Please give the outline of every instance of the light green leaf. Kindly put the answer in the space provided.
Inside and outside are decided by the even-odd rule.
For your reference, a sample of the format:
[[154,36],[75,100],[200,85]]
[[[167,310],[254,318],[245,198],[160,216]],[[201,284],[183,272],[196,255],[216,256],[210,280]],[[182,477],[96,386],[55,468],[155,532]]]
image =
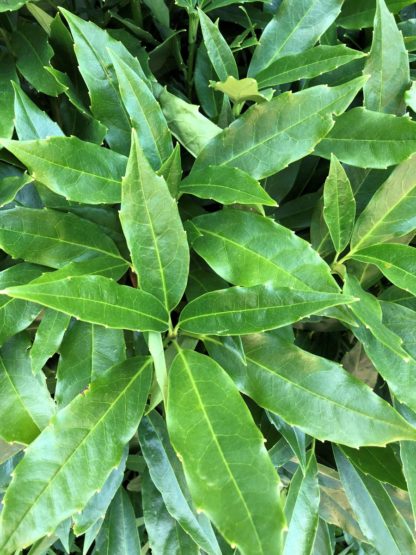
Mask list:
[[147,464],[152,482],[160,493],[164,504],[171,517],[176,520],[187,534],[206,552],[210,554],[219,554],[220,550],[214,534],[208,522],[204,523],[205,515],[196,515],[192,503],[187,486],[183,476],[183,472],[178,460],[169,442],[166,429],[162,420],[154,411],[141,421],[139,429],[139,439],[142,451]]
[[30,0],[2,0],[2,4],[0,6],[0,12],[4,12],[17,10],[28,2]]
[[352,236],[351,245],[353,252],[373,244],[385,242],[405,235],[416,229],[416,156],[413,157],[399,165],[375,193],[366,207],[357,220]]
[[353,253],[352,258],[368,264],[375,264],[380,270],[392,283],[416,296],[416,248],[407,245],[391,244],[376,244]]
[[[12,136],[15,122],[14,121],[14,93],[12,85],[12,82],[18,80],[15,67],[14,59],[9,55],[3,53],[0,57],[0,112],[2,116],[0,119],[0,138],[9,138]],[[2,8],[0,5],[0,13]]]
[[209,166],[193,171],[180,183],[179,192],[190,194],[200,198],[211,199],[226,205],[238,203],[239,204],[261,204],[269,206],[276,206],[276,201],[270,197],[257,181],[248,174],[239,169],[225,166]]
[[18,192],[29,183],[32,182],[32,178],[26,174],[16,175],[5,177],[0,180],[0,208],[6,205],[14,200]]
[[63,133],[59,126],[44,112],[38,108],[16,83],[12,82],[15,97],[14,98],[15,126],[16,132],[20,141],[36,139],[43,139],[49,136],[63,136]]
[[228,372],[240,390],[251,398],[260,406],[278,415],[291,425],[296,426],[308,434],[323,441],[333,441],[354,447],[369,445],[377,445],[382,446],[393,441],[415,437],[416,431],[406,423],[390,405],[372,392],[370,388],[347,372],[334,362],[303,350],[277,334],[251,335],[243,339],[247,365],[239,363],[235,360],[230,364],[229,358],[208,344],[209,351]]
[[307,78],[312,78],[333,70],[351,61],[364,57],[365,53],[348,48],[343,44],[333,46],[329,46],[323,45],[314,47],[303,52],[282,57],[260,72],[256,75],[256,79],[260,88],[264,88],[271,87]]
[[303,291],[282,287],[278,288],[270,285],[259,285],[247,288],[235,287],[207,293],[195,299],[186,305],[180,315],[179,326],[183,331],[199,334],[226,335],[244,335],[279,328],[295,322],[313,314],[319,313],[327,308],[353,302],[355,298],[332,293],[324,293],[313,291]]
[[12,443],[30,444],[48,424],[55,411],[54,403],[47,388],[44,376],[33,376],[31,369],[28,353],[29,341],[24,335],[16,335],[5,344],[0,351],[0,437],[6,441]]
[[39,373],[46,363],[48,359],[56,353],[60,346],[65,332],[68,326],[70,319],[69,315],[51,310],[46,310],[38,327],[30,353],[31,366],[33,374]]
[[294,2],[290,0],[283,0],[282,4],[264,30],[260,38],[259,43],[254,52],[247,75],[254,77],[277,59],[289,54],[294,54],[302,52],[313,46],[336,18],[340,12],[343,0],[301,0]]
[[304,476],[300,467],[299,467],[292,479],[290,485],[289,493],[285,505],[285,512],[289,525],[288,531],[284,543],[283,555],[309,555],[313,552],[313,548],[319,521],[319,510],[320,492],[318,480],[318,470],[315,456],[313,451],[309,451],[308,460]]
[[217,24],[213,23],[209,17],[201,10],[199,8],[198,14],[205,46],[210,60],[219,80],[225,81],[229,75],[238,79],[238,69],[232,52],[226,41],[220,31]]
[[[72,262],[55,271],[49,271],[45,272],[33,281],[37,283],[42,283],[58,281],[68,277],[76,276],[95,275],[100,275],[117,280],[121,278],[126,272],[128,268],[128,264],[126,261],[113,259],[104,255],[81,261]],[[32,280],[28,279],[24,283]]]
[[0,244],[2,249],[15,258],[21,258],[29,262],[33,262],[55,268],[60,268],[75,260],[84,260],[104,255],[116,262],[124,262],[114,242],[95,224],[72,214],[48,209],[38,209],[19,207],[8,210],[0,211]]
[[183,463],[185,475],[196,507],[208,515],[229,543],[234,544],[243,555],[270,553],[279,550],[284,522],[278,491],[279,479],[264,448],[263,439],[248,410],[231,380],[217,363],[204,355],[191,351],[181,350],[170,368],[167,413],[168,430],[173,445]]
[[228,76],[224,81],[216,82],[211,82],[210,85],[214,90],[225,94],[235,103],[243,103],[246,101],[263,102],[271,99],[259,92],[257,81],[252,78],[237,79],[232,76]]
[[140,539],[138,533],[133,505],[127,493],[121,486],[111,503],[100,531],[96,539],[94,553],[97,555],[106,555],[110,553],[113,555],[130,555],[140,553]]
[[123,331],[115,329],[108,329],[104,327],[83,322],[74,322],[72,326],[67,332],[59,350],[60,356],[56,376],[57,380],[55,394],[55,399],[60,407],[65,406],[90,384],[112,366],[123,361],[126,357]]
[[380,555],[401,555],[405,553],[410,555],[416,553],[416,546],[411,532],[402,516],[394,505],[383,485],[375,479],[362,473],[353,466],[338,448],[334,448],[335,458],[342,482],[348,497],[361,528],[368,539],[376,548]]
[[287,92],[275,97],[271,101],[253,106],[239,118],[209,142],[199,155],[196,162],[198,168],[210,165],[225,165],[242,169],[257,179],[265,178],[285,168],[288,164],[309,154],[320,140],[327,135],[334,123],[331,114],[340,114],[347,108],[364,83],[364,78],[361,77],[338,87],[317,86],[295,93]]
[[365,168],[376,168],[383,169],[408,159],[416,150],[416,123],[408,117],[397,117],[393,115],[375,112],[359,107],[348,111],[337,118],[334,126],[316,148],[315,153],[327,159],[334,153],[341,162]]
[[189,249],[176,203],[171,196],[165,180],[157,175],[149,164],[139,143],[137,133],[132,133],[132,146],[126,173],[122,183],[122,198],[120,214],[120,220],[132,258],[133,266],[138,276],[140,287],[158,298],[168,310],[173,309],[178,303],[183,295],[187,281],[189,266]]
[[165,161],[157,172],[158,175],[164,178],[167,184],[172,197],[177,198],[179,190],[179,186],[181,181],[182,175],[182,170],[181,157],[180,146],[178,142],[173,151]]
[[397,27],[394,17],[387,7],[384,0],[376,0],[376,11],[372,44],[371,49],[364,70],[364,75],[369,75],[369,79],[364,86],[364,105],[367,109],[371,110],[399,115],[403,115],[405,111],[404,93],[410,83],[409,60],[402,34]]
[[403,346],[410,355],[416,360],[416,311],[410,307],[402,306],[393,302],[380,301],[380,303],[382,310],[383,323],[392,331],[401,338],[403,342]]
[[333,154],[331,160],[330,170],[324,186],[324,201],[323,214],[333,243],[338,254],[345,249],[349,242],[354,225],[356,205],[350,182],[346,173],[342,166]]
[[[79,396],[63,410],[59,411],[53,421],[28,448],[24,457],[15,470],[14,477],[5,497],[0,523],[0,540],[1,550],[6,553],[21,549],[47,534],[52,533],[58,524],[83,508],[96,490],[102,487],[113,468],[119,464],[125,444],[130,440],[136,430],[144,409],[151,381],[151,364],[149,358],[132,358],[114,367],[94,382],[88,392]],[[94,459],[94,473],[90,472],[88,463]],[[26,492],[24,500],[21,495],[22,491]],[[60,503],[54,502],[58,496]]]
[[9,287],[1,291],[1,294],[32,301],[65,313],[90,323],[103,325],[115,329],[129,329],[135,331],[166,331],[168,316],[166,310],[157,298],[144,291],[117,284],[113,280],[100,276],[75,276],[56,281],[33,283],[15,287]]
[[[410,309],[416,312],[416,298],[411,294],[406,291],[402,290],[395,286],[390,286],[382,292],[382,294],[377,297],[381,300],[390,302],[397,306],[401,305]],[[384,302],[383,305],[384,308]]]
[[[404,475],[406,479],[407,487],[412,507],[413,516],[415,519],[416,511],[416,471],[414,463],[416,454],[416,443],[411,441],[400,441],[400,457],[402,462]],[[416,426],[416,414],[404,405],[397,402],[395,402],[395,406],[398,411],[411,425]]]
[[267,410],[267,416],[270,421],[282,435],[290,446],[293,452],[296,456],[299,462],[299,464],[303,472],[306,470],[306,438],[304,432],[298,428],[290,425],[278,415]]
[[17,157],[28,169],[32,177],[56,193],[62,195],[68,200],[77,201],[93,204],[112,204],[120,202],[121,196],[121,179],[126,169],[127,158],[115,152],[95,144],[80,140],[76,137],[56,137],[41,140],[27,141],[11,141],[1,140],[0,143]]
[[233,284],[248,287],[259,284],[272,283],[279,287],[290,287],[299,290],[337,292],[339,288],[330,273],[329,267],[310,246],[311,245],[283,226],[266,217],[243,211],[231,209],[228,209],[194,218],[187,227],[192,248],[223,278]]
[[132,56],[127,60],[123,61],[111,48],[109,52],[115,70],[123,103],[130,117],[131,124],[137,131],[137,135],[140,146],[153,169],[157,170],[169,156],[172,150],[172,142],[166,120],[158,103],[150,90],[139,74],[140,66],[138,60]]

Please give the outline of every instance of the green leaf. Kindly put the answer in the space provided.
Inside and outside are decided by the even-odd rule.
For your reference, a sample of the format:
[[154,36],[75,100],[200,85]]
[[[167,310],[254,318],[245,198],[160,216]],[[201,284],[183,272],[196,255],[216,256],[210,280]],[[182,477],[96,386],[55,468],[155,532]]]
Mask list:
[[394,505],[383,485],[372,477],[364,475],[349,462],[340,449],[334,447],[334,452],[337,465],[343,485],[358,521],[365,535],[381,555],[401,555],[405,553],[412,554],[416,553],[416,546],[411,532],[402,516]]
[[288,531],[285,538],[283,555],[307,555],[312,554],[319,521],[318,509],[319,511],[320,492],[318,480],[318,470],[315,456],[313,451],[309,451],[308,460],[304,475],[299,467],[291,481],[289,492],[285,506],[285,513],[289,523]]
[[127,493],[122,486],[120,487],[111,504],[108,510],[104,521],[96,540],[94,552],[97,555],[104,555],[110,553],[113,555],[129,555],[140,552],[140,539],[138,533],[133,505]]
[[392,283],[416,296],[416,249],[410,246],[399,244],[376,244],[353,253],[352,257],[356,260],[369,264],[375,264],[380,270]]
[[[376,9],[376,0],[345,0],[339,17],[337,21],[338,24],[347,29],[354,29],[359,28],[372,27],[374,21]],[[404,8],[413,3],[409,0],[387,0],[386,4],[389,10],[393,13],[397,13]]]
[[[303,472],[306,470],[306,439],[305,435],[301,430],[294,426],[291,426],[277,414],[267,411],[267,416],[270,421],[282,435],[290,446],[293,452],[296,456],[299,462],[299,464]],[[228,365],[224,368],[227,369]]]
[[234,204],[262,204],[268,206],[276,206],[276,201],[271,198],[261,186],[258,181],[253,178],[248,174],[236,168],[219,166],[207,166],[207,167],[193,171],[181,183],[179,189],[181,193],[191,194],[197,197],[214,200],[225,205]]
[[361,77],[338,87],[317,86],[295,93],[287,92],[275,97],[269,102],[258,104],[252,107],[228,127],[209,142],[199,154],[196,163],[198,168],[210,165],[226,165],[242,169],[257,179],[265,178],[285,168],[288,164],[309,154],[320,140],[327,135],[334,123],[331,114],[340,114],[347,108],[364,83],[364,78]]
[[36,139],[43,139],[49,136],[62,136],[63,133],[59,126],[44,112],[38,108],[16,83],[12,82],[15,97],[14,98],[15,126],[16,132],[20,141]]
[[30,0],[2,0],[2,4],[0,6],[0,12],[4,12],[17,10],[28,2]]
[[[382,292],[378,299],[388,301],[396,306],[400,305],[408,308],[416,312],[416,298],[411,294],[407,292],[402,290],[395,286],[390,286]],[[384,302],[383,307],[384,309]]]
[[198,9],[198,14],[205,46],[210,60],[215,71],[218,77],[221,81],[225,81],[229,75],[238,79],[238,69],[232,52],[226,41],[220,31],[218,25],[214,24],[208,16],[200,9]]
[[285,56],[277,60],[256,75],[256,79],[260,88],[264,88],[271,87],[307,78],[312,78],[333,70],[351,61],[364,57],[365,53],[348,48],[343,44],[333,46],[320,45],[300,53]]
[[230,365],[229,358],[208,344],[209,351],[228,372],[240,390],[251,398],[260,406],[278,415],[291,425],[296,426],[308,434],[323,441],[334,441],[353,447],[368,445],[377,445],[382,446],[393,441],[415,437],[416,431],[405,422],[390,405],[372,392],[370,388],[347,372],[334,362],[307,352],[274,333],[247,337],[243,339],[247,365],[235,362]]
[[37,209],[19,207],[8,210],[0,211],[0,244],[2,249],[15,258],[21,258],[29,262],[34,262],[54,268],[61,268],[72,261],[92,258],[104,255],[116,262],[124,262],[113,240],[102,233],[99,227],[95,224],[72,214],[46,209]]
[[53,191],[69,200],[93,204],[112,204],[120,202],[121,196],[121,179],[125,172],[127,160],[124,156],[95,144],[80,140],[76,137],[55,137],[40,140],[26,141],[11,141],[1,140],[0,143],[17,157],[28,169],[32,177]]
[[408,117],[397,117],[393,115],[375,112],[359,107],[348,111],[337,118],[334,126],[320,143],[315,150],[315,154],[328,159],[334,153],[341,162],[365,168],[376,168],[383,169],[408,159],[416,151],[416,123]]
[[94,276],[75,276],[56,281],[33,283],[15,287],[9,287],[1,291],[1,294],[32,301],[65,313],[90,323],[103,325],[115,329],[125,329],[147,331],[166,331],[168,316],[165,308],[154,296],[144,291],[118,284],[110,279],[96,275]]
[[187,228],[192,247],[221,277],[233,284],[247,287],[270,282],[279,287],[291,287],[299,290],[337,292],[339,288],[330,273],[329,267],[310,246],[310,244],[298,237],[288,229],[268,218],[241,210],[227,209],[193,219]]
[[228,76],[224,81],[216,82],[211,82],[210,85],[214,90],[225,94],[236,104],[247,101],[262,102],[270,100],[271,99],[259,92],[257,81],[252,78],[237,79],[232,76]]
[[[63,410],[59,411],[53,421],[28,448],[24,457],[15,470],[13,479],[6,493],[0,524],[0,546],[5,553],[21,549],[47,534],[52,533],[58,524],[83,508],[95,491],[103,486],[112,469],[120,463],[124,446],[134,434],[143,412],[151,380],[151,364],[149,358],[132,358],[114,367],[94,382],[88,392],[79,396]],[[94,473],[89,472],[90,460],[94,460]],[[25,498],[21,498],[21,490],[26,492]],[[54,502],[58,497],[60,502]]]
[[114,51],[108,50],[117,76],[121,96],[132,125],[137,131],[137,136],[140,146],[153,169],[157,170],[169,156],[172,150],[172,142],[166,120],[158,103],[146,84],[140,76],[138,70],[139,62],[132,56],[124,62]]
[[39,373],[50,358],[56,353],[60,346],[65,332],[68,326],[70,319],[68,315],[52,310],[46,310],[38,327],[34,341],[30,353],[31,366],[33,374]]
[[381,301],[380,303],[382,310],[383,323],[392,331],[401,338],[403,342],[403,346],[410,355],[416,360],[416,311],[410,307],[402,306],[393,302],[389,302]]
[[48,42],[47,34],[42,30],[40,26],[25,22],[21,22],[17,30],[12,33],[12,47],[17,59],[16,64],[19,71],[32,86],[38,91],[51,96],[56,96],[62,92],[62,88],[50,74],[45,70],[45,66],[49,66],[53,55],[53,51]]
[[167,412],[167,423],[172,444],[182,460],[185,474],[191,493],[197,508],[206,513],[228,542],[236,546],[242,554],[262,554],[279,551],[284,521],[278,491],[279,479],[264,448],[263,439],[248,410],[231,380],[218,364],[204,355],[192,351],[180,350],[170,369]]
[[351,312],[356,318],[360,326],[352,328],[354,334],[363,345],[367,354],[380,374],[388,383],[390,389],[400,401],[407,403],[410,408],[416,407],[416,395],[412,385],[416,369],[416,362],[403,347],[403,340],[382,323],[382,311],[377,299],[370,294],[362,290],[357,279],[351,276],[347,276],[344,289],[347,294],[360,298],[360,301],[351,305]]
[[[14,104],[14,93],[12,85],[12,82],[18,80],[16,72],[14,60],[11,56],[2,54],[0,58],[0,112],[2,116],[0,119],[0,137],[5,138],[10,138],[13,133],[15,123]],[[2,11],[2,7],[0,4],[0,12]]]
[[[414,463],[416,452],[416,443],[411,441],[400,441],[400,456],[403,467],[403,471],[406,481],[412,507],[413,517],[416,515],[416,476]],[[416,414],[407,407],[395,401],[395,405],[398,411],[408,422],[414,426],[416,426]]]
[[376,10],[372,46],[364,70],[364,75],[369,75],[369,79],[364,86],[364,105],[367,109],[382,112],[399,115],[403,115],[405,111],[404,93],[410,83],[409,60],[401,31],[397,27],[394,17],[387,7],[384,0],[376,0]]
[[259,43],[254,52],[247,75],[254,77],[277,59],[289,54],[294,54],[302,52],[313,46],[336,18],[340,12],[343,0],[302,0],[298,2],[283,0],[282,4],[264,30],[260,38]]
[[172,197],[175,198],[178,196],[179,188],[182,176],[182,170],[181,157],[180,146],[178,142],[170,155],[165,161],[157,172],[158,175],[164,178],[167,184]]
[[67,405],[73,399],[109,368],[121,362],[126,358],[124,336],[122,330],[110,329],[83,322],[74,322],[72,326],[66,333],[59,351],[60,355],[56,378],[55,400],[60,407]]
[[139,439],[143,455],[146,461],[151,479],[161,496],[166,509],[171,516],[193,540],[202,549],[210,554],[219,554],[220,550],[212,530],[204,529],[208,523],[204,524],[202,519],[206,519],[205,515],[196,515],[186,484],[183,477],[183,472],[178,460],[170,444],[163,422],[154,410],[148,417],[142,419],[139,429]]
[[17,175],[5,177],[0,180],[0,208],[8,204],[14,200],[18,192],[29,183],[32,182],[32,178],[26,174]]
[[0,435],[5,441],[13,443],[30,444],[48,424],[55,410],[54,404],[47,388],[44,376],[33,376],[28,354],[29,340],[23,335],[16,335],[1,348],[0,353]]
[[354,225],[356,205],[350,182],[346,173],[342,166],[333,154],[331,160],[330,170],[324,186],[324,203],[323,214],[333,243],[337,253],[341,252],[345,249],[349,242]]
[[416,229],[416,180],[415,176],[416,162],[416,155],[398,166],[376,192],[371,199],[367,206],[357,220],[352,236],[351,245],[353,252],[373,244],[385,242],[405,235]]
[[112,38],[108,33],[97,26],[91,21],[86,21],[62,8],[60,8],[70,28],[75,44],[74,48],[76,54],[80,72],[88,88],[91,102],[91,110],[94,116],[109,129],[106,138],[111,148],[126,155],[129,151],[130,135],[130,123],[120,95],[114,70],[108,48],[124,59],[126,49],[120,42]]
[[132,258],[133,266],[138,276],[140,287],[158,298],[168,310],[172,309],[179,303],[186,287],[189,265],[189,249],[176,203],[171,196],[165,180],[154,172],[148,162],[138,140],[137,133],[132,133],[132,146],[126,173],[122,183],[122,198],[120,214],[120,220]]
[[187,304],[181,313],[179,323],[180,330],[197,334],[230,335],[239,335],[255,333],[285,326],[322,311],[327,308],[353,302],[355,298],[332,293],[324,293],[313,291],[303,291],[282,287],[278,288],[270,285],[260,285],[246,288],[240,287],[234,287],[204,294]]
[[197,106],[189,103],[163,89],[158,98],[159,101],[171,132],[184,147],[196,158],[199,154],[210,141],[217,135],[221,133],[222,129],[202,115],[199,111]]

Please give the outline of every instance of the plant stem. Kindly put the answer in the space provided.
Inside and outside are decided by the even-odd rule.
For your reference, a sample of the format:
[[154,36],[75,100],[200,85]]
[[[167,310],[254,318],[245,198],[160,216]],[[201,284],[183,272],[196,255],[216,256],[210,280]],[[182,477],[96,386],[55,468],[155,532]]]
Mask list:
[[189,12],[188,46],[187,76],[188,96],[191,97],[193,82],[193,72],[195,60],[196,42],[199,24],[199,17],[197,11]]

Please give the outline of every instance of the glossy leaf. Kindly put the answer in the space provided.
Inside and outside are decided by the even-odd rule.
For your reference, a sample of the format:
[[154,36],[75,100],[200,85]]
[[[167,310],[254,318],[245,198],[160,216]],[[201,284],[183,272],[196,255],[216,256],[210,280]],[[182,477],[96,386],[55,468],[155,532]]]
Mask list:
[[132,146],[125,178],[122,184],[122,200],[120,214],[120,220],[132,258],[134,268],[138,276],[140,287],[158,298],[168,310],[174,308],[180,300],[185,290],[189,265],[189,249],[176,205],[163,178],[156,175],[150,166],[140,146],[136,132],[132,137]]
[[342,166],[338,161],[335,156],[331,156],[331,162],[329,174],[325,182],[324,191],[324,203],[323,214],[337,254],[341,252],[345,249],[349,242],[354,224],[356,205],[354,196],[349,179]]
[[37,330],[33,345],[30,351],[30,357],[32,372],[36,374],[41,371],[48,359],[56,353],[60,346],[65,332],[68,326],[70,319],[69,315],[51,310],[47,310],[44,314]]
[[270,285],[260,285],[247,288],[235,287],[207,293],[188,303],[181,313],[179,327],[184,331],[199,334],[228,335],[244,335],[279,328],[331,307],[354,302],[355,298],[334,293],[325,293],[274,287]]
[[2,4],[0,7],[0,12],[4,12],[17,10],[18,9],[29,1],[30,0],[3,0]]
[[23,174],[19,176],[18,175],[6,177],[0,180],[0,208],[8,204],[14,200],[18,192],[29,183],[33,181],[27,174]]
[[85,202],[93,204],[112,204],[120,202],[121,196],[121,178],[125,172],[127,160],[124,156],[89,142],[82,141],[75,137],[57,137],[48,139],[29,141],[1,141],[1,144],[16,156],[26,166],[33,177],[54,192],[63,196],[68,200]]
[[[20,549],[54,530],[59,523],[84,507],[94,492],[103,486],[113,467],[119,464],[124,446],[131,438],[141,417],[150,386],[151,372],[149,359],[129,359],[129,360],[113,368],[93,383],[88,393],[77,397],[69,406],[59,412],[54,420],[28,448],[23,459],[16,469],[12,482],[8,489],[0,524],[0,548],[6,552]],[[60,504],[53,503],[56,493],[66,492]],[[94,472],[88,472],[87,459],[96,461]],[[24,500],[20,495],[21,487],[28,489]],[[32,477],[36,468],[36,482]],[[83,421],[83,427],[79,426],[80,417]],[[71,488],[64,487],[70,482]],[[113,422],[117,422],[116,430]]]
[[167,329],[167,314],[162,304],[152,295],[143,291],[120,285],[105,277],[96,275],[97,276],[75,276],[55,281],[35,283],[14,287],[8,287],[0,292],[10,297],[33,301],[91,323],[103,325],[115,329],[126,329],[146,331],[163,331]]
[[297,457],[302,470],[305,471],[306,467],[306,441],[305,434],[299,429],[286,423],[279,415],[268,411],[267,415],[270,421],[279,431],[286,440]]
[[221,166],[208,166],[205,168],[197,169],[189,174],[181,183],[179,189],[181,193],[191,194],[200,198],[211,199],[225,205],[236,204],[261,204],[269,206],[276,206],[276,202],[267,193],[261,186],[258,181],[253,178],[248,174],[236,168]]
[[[203,355],[190,351],[180,351],[170,369],[167,414],[168,431],[173,445],[183,462],[185,475],[196,507],[207,514],[228,541],[238,547],[242,554],[265,553],[279,549],[284,518],[281,510],[278,490],[279,480],[264,447],[261,434],[255,426],[249,412],[230,379],[218,364]],[[189,437],[189,430],[194,432]],[[212,406],[212,399],[216,400]]]

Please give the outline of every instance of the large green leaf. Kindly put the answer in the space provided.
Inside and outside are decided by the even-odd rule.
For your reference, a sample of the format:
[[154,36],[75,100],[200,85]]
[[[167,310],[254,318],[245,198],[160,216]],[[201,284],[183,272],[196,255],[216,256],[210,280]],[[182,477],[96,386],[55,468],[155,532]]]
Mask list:
[[124,337],[122,330],[104,328],[100,326],[83,322],[74,322],[71,328],[67,331],[59,351],[60,355],[56,377],[55,399],[59,406],[65,406],[80,393],[93,381],[101,375],[109,368],[122,361],[126,358]]
[[288,423],[321,440],[333,441],[354,447],[369,445],[382,445],[405,437],[415,437],[416,432],[383,400],[372,392],[369,387],[345,371],[336,363],[303,350],[276,334],[252,335],[244,339],[244,343],[247,365],[240,363],[234,359],[230,364],[230,356],[207,342],[209,351],[229,373],[240,390],[249,396],[259,405],[279,415]]
[[54,404],[47,388],[44,376],[33,376],[31,369],[30,360],[28,354],[29,340],[23,335],[16,335],[5,344],[0,351],[0,435],[5,441],[26,444],[31,443],[47,425],[54,412]]
[[[27,449],[24,457],[15,470],[14,477],[7,491],[0,521],[0,549],[5,553],[21,549],[47,534],[53,532],[58,524],[83,508],[95,491],[103,486],[113,467],[119,464],[124,446],[134,434],[143,412],[151,381],[151,361],[147,358],[132,358],[114,367],[94,382],[88,392],[78,397],[64,409],[58,412],[53,421]],[[94,473],[88,467],[94,460]],[[25,490],[25,497],[20,496]]]
[[197,508],[205,512],[228,541],[236,546],[243,555],[279,552],[284,521],[278,493],[279,479],[265,450],[262,437],[232,381],[217,363],[204,355],[191,351],[181,350],[173,362],[169,375],[167,418],[169,434],[173,445],[183,463],[185,475],[193,498]]
[[249,68],[249,75],[254,77],[261,71],[277,59],[285,55],[299,53],[313,46],[336,18],[340,12],[343,0],[300,0],[296,2],[289,0],[283,0],[282,4],[264,30],[260,38],[259,43],[254,52]]
[[166,310],[157,298],[147,292],[118,284],[106,277],[96,275],[94,276],[73,276],[61,280],[32,283],[20,286],[11,287],[1,290],[1,294],[16,298],[32,301],[65,313],[90,323],[103,325],[115,329],[125,329],[147,331],[165,331],[168,327],[167,323],[168,317]]
[[[376,10],[376,0],[345,0],[342,9],[340,16],[337,21],[341,26],[347,29],[352,29],[369,27],[373,26]],[[411,0],[387,0],[386,4],[389,10],[394,13],[398,13],[402,9],[412,4]]]
[[174,308],[180,300],[186,287],[189,265],[189,250],[186,237],[175,201],[172,197],[164,179],[156,174],[149,164],[139,143],[136,132],[132,134],[132,146],[126,173],[122,183],[122,197],[120,219],[132,258],[133,266],[138,276],[140,287],[157,297],[168,310]]
[[168,512],[171,516],[194,541],[198,545],[209,554],[219,554],[220,552],[215,536],[209,528],[209,523],[204,523],[205,515],[197,515],[193,508],[188,489],[184,481],[182,468],[169,442],[164,424],[154,410],[150,415],[142,420],[139,429],[139,439],[143,454],[147,464],[152,482],[159,491]]
[[356,166],[367,168],[378,168],[382,169],[399,163],[409,158],[416,151],[416,123],[408,117],[399,117],[389,114],[375,112],[359,107],[348,111],[338,117],[334,126],[316,148],[314,153],[329,159],[332,152],[342,162]]
[[172,142],[166,120],[158,103],[150,90],[140,76],[137,67],[140,63],[132,55],[130,59],[124,61],[114,52],[110,49],[110,54],[117,77],[122,100],[129,115],[132,126],[136,129],[139,144],[153,169],[157,170],[168,157],[172,150]]
[[332,154],[329,174],[325,182],[324,189],[324,201],[323,214],[334,246],[337,253],[341,252],[345,249],[349,242],[354,225],[356,205],[350,182],[346,173],[339,161]]
[[335,448],[334,453],[340,476],[349,500],[356,515],[361,528],[368,539],[376,548],[380,555],[401,555],[405,553],[410,555],[416,553],[416,546],[413,536],[404,519],[392,501],[382,484],[372,477],[364,475],[349,462],[340,449]]
[[121,179],[125,172],[127,160],[124,156],[95,144],[80,140],[76,137],[55,137],[45,139],[29,141],[10,141],[2,140],[1,144],[17,157],[24,164],[35,179],[53,191],[69,200],[93,204],[112,204],[120,202],[121,196]]
[[0,58],[0,111],[2,115],[0,119],[0,137],[5,138],[9,138],[12,136],[15,122],[14,121],[14,94],[12,84],[13,81],[17,81],[18,78],[16,73],[14,60],[11,56],[3,54]]
[[60,268],[73,261],[90,259],[99,256],[104,256],[116,262],[124,262],[114,242],[102,232],[96,224],[69,213],[46,209],[37,209],[19,207],[0,212],[0,244],[3,250],[12,256],[54,268]]
[[399,244],[376,244],[353,253],[352,258],[368,264],[373,264],[379,268],[383,273],[392,283],[416,296],[416,249],[410,246]]
[[187,228],[192,247],[222,278],[236,285],[249,286],[270,282],[279,287],[292,287],[296,289],[337,292],[339,288],[330,273],[329,267],[311,247],[309,243],[298,237],[288,229],[268,218],[248,212],[231,209],[227,209],[193,219]]
[[235,287],[207,293],[195,299],[186,305],[180,315],[179,326],[183,331],[199,334],[228,335],[239,335],[255,333],[285,326],[331,307],[354,302],[355,298],[334,293],[324,293],[313,291],[305,291],[282,287],[278,288],[270,285],[259,285],[247,288]]
[[389,11],[384,0],[376,0],[376,11],[372,44],[370,53],[367,59],[363,74],[369,75],[369,79],[364,86],[364,106],[370,110],[401,115],[405,112],[404,92],[410,85],[409,60],[402,34],[399,30],[394,17]]
[[[400,441],[400,456],[402,463],[404,476],[405,476],[413,513],[413,517],[415,518],[416,512],[416,471],[414,463],[416,452],[416,443],[411,441]],[[395,405],[399,413],[410,423],[414,426],[416,426],[416,413],[412,411],[406,406],[396,402]]]
[[394,238],[402,237],[416,229],[416,156],[413,157],[399,165],[376,192],[357,220],[351,242],[351,247],[355,251],[376,243],[382,243]]
[[276,206],[276,201],[272,199],[258,182],[248,174],[239,169],[225,166],[208,166],[191,172],[181,183],[179,189],[181,193],[191,194],[197,197],[207,199],[212,199],[225,205],[236,204],[262,204],[268,206]]
[[26,174],[16,175],[5,177],[0,180],[0,208],[12,202],[15,198],[18,192],[24,187],[28,184],[32,182],[31,177]]
[[309,154],[321,139],[327,135],[333,125],[332,114],[340,114],[347,108],[364,83],[364,78],[361,77],[338,87],[317,86],[295,93],[289,92],[281,94],[270,101],[253,106],[227,128],[210,141],[198,156],[196,163],[198,168],[210,165],[226,165],[242,169],[257,179],[265,178],[285,168],[288,164]]
[[313,451],[309,451],[308,460],[304,476],[300,467],[299,467],[291,481],[289,492],[285,506],[285,512],[289,525],[288,531],[285,538],[283,555],[307,555],[312,554],[319,521],[319,511],[320,492],[318,480],[318,470],[315,456]]
[[57,351],[60,345],[65,332],[68,326],[70,319],[69,315],[51,310],[46,310],[38,327],[30,353],[31,368],[34,375],[41,371],[48,359],[52,357]]
[[17,10],[18,9],[28,2],[30,0],[2,0],[2,4],[0,6],[0,12],[4,12]]
[[333,46],[321,45],[307,50],[301,53],[285,56],[277,60],[256,75],[256,79],[260,88],[264,88],[292,82],[300,79],[311,78],[318,76],[326,72],[331,71],[351,61],[366,55],[362,52],[348,48],[343,44]]

